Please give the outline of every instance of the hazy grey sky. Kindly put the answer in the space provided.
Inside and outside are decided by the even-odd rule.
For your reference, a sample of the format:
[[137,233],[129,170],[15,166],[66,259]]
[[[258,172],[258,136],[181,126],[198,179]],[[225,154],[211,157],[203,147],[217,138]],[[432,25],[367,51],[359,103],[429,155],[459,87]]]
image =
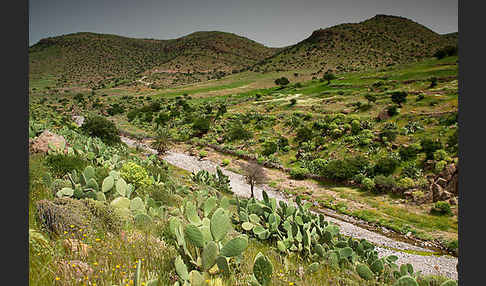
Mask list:
[[394,15],[408,18],[423,25],[440,34],[458,31],[458,1],[444,0],[297,0],[173,0],[166,1],[155,0],[29,0],[29,41],[31,46],[42,38],[78,32],[91,32],[113,34],[130,37],[140,38],[171,39],[186,35],[196,31],[211,31],[215,30],[235,33],[271,47],[280,47],[294,44],[308,37],[314,30],[344,23],[359,22],[380,14]]

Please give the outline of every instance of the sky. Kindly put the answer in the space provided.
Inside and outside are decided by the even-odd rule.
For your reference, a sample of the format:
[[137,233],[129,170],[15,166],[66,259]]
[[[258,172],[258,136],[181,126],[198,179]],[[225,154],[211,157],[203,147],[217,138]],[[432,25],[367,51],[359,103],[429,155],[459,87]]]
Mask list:
[[79,32],[90,32],[110,34],[136,38],[172,39],[187,35],[196,31],[221,31],[234,33],[271,47],[281,47],[295,44],[311,35],[314,30],[345,23],[358,23],[379,14],[393,15],[408,18],[440,34],[458,32],[458,0],[337,0],[333,1],[323,0],[189,0],[54,0],[29,0],[29,45],[33,45],[43,38]]

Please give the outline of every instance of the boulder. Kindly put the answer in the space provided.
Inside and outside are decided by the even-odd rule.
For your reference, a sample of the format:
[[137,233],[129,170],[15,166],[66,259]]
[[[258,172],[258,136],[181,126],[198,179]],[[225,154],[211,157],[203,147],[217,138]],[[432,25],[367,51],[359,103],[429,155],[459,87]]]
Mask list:
[[83,116],[72,116],[72,119],[77,126],[80,127],[82,126],[85,120],[85,117]]
[[440,177],[434,182],[439,185],[443,188],[446,188],[448,184],[448,181],[445,179],[441,177]]
[[51,144],[52,145],[56,148],[64,148],[64,151],[67,152],[66,148],[65,150],[66,145],[66,141],[63,136],[59,135],[58,135],[47,130],[44,130],[36,139],[32,141],[32,143],[29,142],[30,147],[29,149],[34,153],[47,153],[49,149],[49,145]]

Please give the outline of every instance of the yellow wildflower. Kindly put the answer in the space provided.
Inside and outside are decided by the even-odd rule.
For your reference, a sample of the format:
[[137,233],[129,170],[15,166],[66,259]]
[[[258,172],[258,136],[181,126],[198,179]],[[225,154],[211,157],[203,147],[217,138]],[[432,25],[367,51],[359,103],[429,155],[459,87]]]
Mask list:
[[59,281],[60,279],[60,277],[56,277],[55,280]]

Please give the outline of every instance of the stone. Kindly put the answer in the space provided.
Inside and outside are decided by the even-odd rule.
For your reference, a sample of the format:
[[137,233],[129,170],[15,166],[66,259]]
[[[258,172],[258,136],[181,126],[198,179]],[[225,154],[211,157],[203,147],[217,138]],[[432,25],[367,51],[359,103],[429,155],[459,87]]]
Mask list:
[[443,188],[446,188],[448,184],[448,181],[445,179],[441,177],[440,177],[434,182],[439,185]]
[[[49,143],[58,148],[61,148],[62,146],[66,146],[66,141],[63,136],[59,135],[58,135],[47,130],[44,130],[36,139],[32,141],[31,148],[29,149],[31,149],[33,153],[47,153],[49,149]],[[67,152],[67,149],[63,151]]]
[[456,197],[453,197],[449,199],[450,206],[451,205],[457,205],[458,203],[458,201]]
[[74,115],[73,117],[72,115],[72,119],[77,126],[80,127],[82,126],[85,120],[85,117],[83,116],[78,116]]

